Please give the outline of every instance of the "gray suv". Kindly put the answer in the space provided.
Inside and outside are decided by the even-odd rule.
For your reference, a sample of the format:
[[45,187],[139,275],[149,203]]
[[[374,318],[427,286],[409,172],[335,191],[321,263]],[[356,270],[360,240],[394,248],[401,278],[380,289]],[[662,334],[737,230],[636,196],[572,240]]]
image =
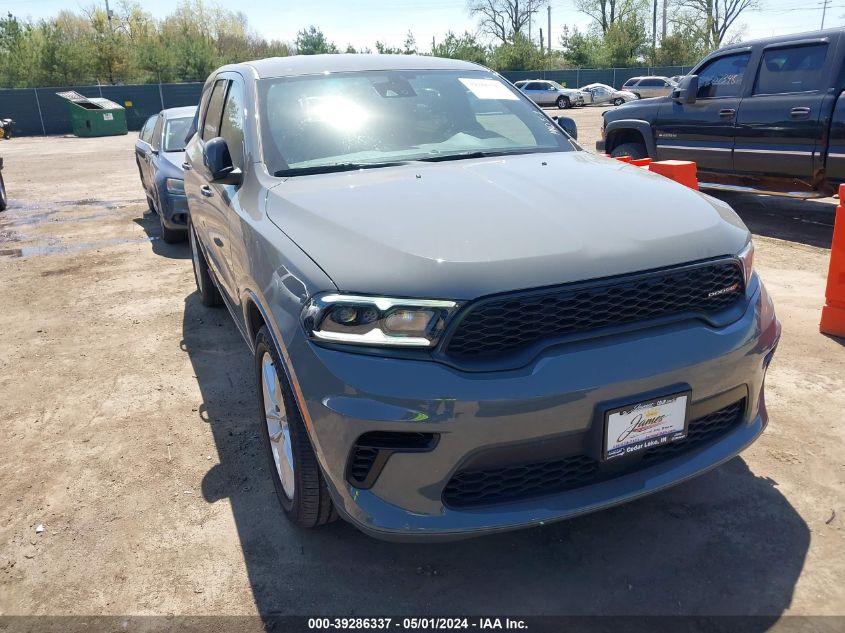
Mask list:
[[276,58],[222,67],[205,83],[194,136],[186,148],[185,187],[190,208],[189,234],[197,286],[204,305],[226,305],[254,355],[261,432],[279,500],[293,523],[313,527],[339,515],[373,536],[390,539],[448,539],[538,525],[609,507],[684,481],[732,458],[759,437],[767,422],[762,383],[781,331],[770,298],[753,269],[750,233],[727,204],[632,166],[584,152],[542,110],[494,72],[467,62],[415,56],[343,55]]

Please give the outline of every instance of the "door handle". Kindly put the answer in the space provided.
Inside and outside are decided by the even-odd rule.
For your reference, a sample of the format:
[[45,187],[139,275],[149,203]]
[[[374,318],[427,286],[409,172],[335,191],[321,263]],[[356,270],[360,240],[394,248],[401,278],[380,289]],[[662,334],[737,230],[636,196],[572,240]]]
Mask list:
[[214,237],[213,240],[216,246],[221,247],[225,246],[224,245],[223,241],[218,237]]
[[804,119],[809,117],[811,110],[809,107],[793,107],[790,112],[790,118],[797,119]]
[[211,197],[213,196],[213,192],[210,186],[208,185],[203,185],[200,189],[201,194],[206,197]]
[[734,117],[736,110],[731,108],[727,108],[719,110],[719,117],[723,119],[729,119]]
[[187,170],[186,171],[191,169],[191,165],[187,162],[183,162],[181,166],[182,166],[183,170]]

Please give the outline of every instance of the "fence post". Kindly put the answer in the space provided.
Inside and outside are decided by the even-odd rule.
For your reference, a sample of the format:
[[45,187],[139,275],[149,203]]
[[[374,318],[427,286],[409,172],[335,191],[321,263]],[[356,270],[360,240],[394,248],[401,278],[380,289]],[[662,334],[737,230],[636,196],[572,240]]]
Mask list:
[[615,88],[616,88],[617,84],[616,79],[616,69],[614,66],[613,71],[613,80],[612,87]]
[[159,97],[160,95],[161,109],[163,110],[165,109],[163,97],[163,94],[162,85],[160,81],[158,84]]
[[38,96],[38,92],[37,88],[34,88],[35,97],[40,120],[42,129],[43,135],[46,136],[46,128],[44,123],[43,114],[41,109],[40,100]]
[[576,89],[578,86],[579,88],[581,84],[580,81],[580,67],[578,68],[576,68]]

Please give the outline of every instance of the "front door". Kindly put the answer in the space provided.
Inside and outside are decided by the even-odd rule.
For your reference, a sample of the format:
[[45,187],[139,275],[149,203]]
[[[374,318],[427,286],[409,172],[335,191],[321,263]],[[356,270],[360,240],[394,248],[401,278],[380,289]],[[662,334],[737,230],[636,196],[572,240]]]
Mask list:
[[749,50],[738,53],[724,55],[711,60],[698,71],[699,89],[694,103],[679,103],[670,99],[660,107],[659,113],[654,125],[657,159],[662,160],[672,159],[695,161],[699,171],[730,172],[733,168],[733,152],[736,115],[740,105],[743,86],[746,79],[746,70],[751,54]]

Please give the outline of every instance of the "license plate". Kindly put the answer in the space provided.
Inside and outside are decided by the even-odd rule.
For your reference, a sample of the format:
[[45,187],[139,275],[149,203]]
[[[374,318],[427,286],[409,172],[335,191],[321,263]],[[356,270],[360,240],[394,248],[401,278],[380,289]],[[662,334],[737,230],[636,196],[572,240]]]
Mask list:
[[604,452],[604,460],[609,460],[673,442],[686,437],[688,400],[688,392],[665,397],[615,409],[606,413]]

